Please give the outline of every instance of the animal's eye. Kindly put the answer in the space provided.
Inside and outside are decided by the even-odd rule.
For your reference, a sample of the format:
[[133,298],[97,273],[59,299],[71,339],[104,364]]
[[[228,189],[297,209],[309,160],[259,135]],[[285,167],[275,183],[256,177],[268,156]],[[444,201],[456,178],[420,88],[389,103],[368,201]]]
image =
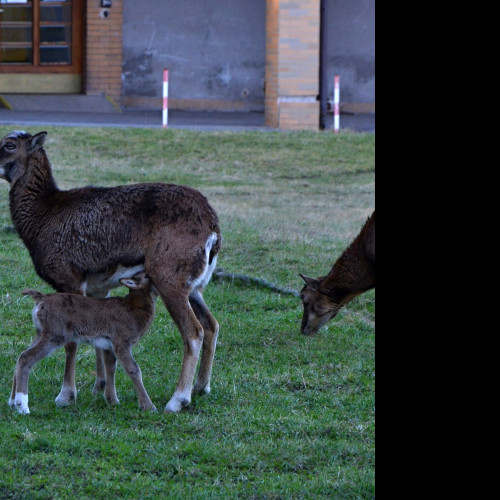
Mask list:
[[11,142],[7,142],[5,145],[5,147],[6,149],[11,151],[15,149],[16,147],[16,145],[15,144]]

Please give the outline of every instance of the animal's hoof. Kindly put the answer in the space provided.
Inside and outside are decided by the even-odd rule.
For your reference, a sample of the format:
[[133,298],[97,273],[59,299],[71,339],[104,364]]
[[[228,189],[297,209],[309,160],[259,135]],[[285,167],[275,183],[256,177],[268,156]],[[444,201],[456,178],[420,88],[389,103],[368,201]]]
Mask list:
[[193,393],[199,395],[208,395],[211,391],[210,385],[208,384],[204,384],[204,385],[196,383],[193,389]]
[[65,389],[63,388],[58,396],[56,397],[55,402],[57,407],[65,407],[69,405],[75,401],[76,399],[76,388],[75,390],[71,389]]
[[24,415],[30,414],[30,411],[28,407],[23,407],[17,406],[15,407],[18,413]]
[[120,403],[119,399],[115,397],[116,398],[110,398],[104,397],[104,398],[110,406],[115,406],[119,404],[121,404]]
[[176,413],[180,412],[183,408],[188,406],[190,404],[190,400],[184,399],[180,399],[182,400],[172,398],[166,406],[165,409],[165,413]]
[[104,392],[106,385],[106,380],[104,379],[96,379],[96,381],[94,387],[92,391],[92,394],[95,396],[99,394]]
[[30,414],[30,411],[28,405],[28,396],[27,394],[17,393],[15,398],[14,400],[10,399],[9,400],[9,405],[17,411],[18,413],[23,415]]

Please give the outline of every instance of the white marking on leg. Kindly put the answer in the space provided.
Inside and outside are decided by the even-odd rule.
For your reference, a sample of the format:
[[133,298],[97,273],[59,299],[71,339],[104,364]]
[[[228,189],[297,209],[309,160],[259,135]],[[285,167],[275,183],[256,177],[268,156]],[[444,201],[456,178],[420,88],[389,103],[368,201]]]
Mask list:
[[202,344],[202,340],[191,340],[189,343],[192,350],[193,354],[196,358],[198,358],[201,350]]
[[113,351],[113,345],[110,339],[108,339],[103,337],[99,337],[94,339],[89,339],[88,342],[98,348],[105,350],[109,350]]
[[[187,388],[182,391],[175,391],[172,397],[166,406],[165,412],[170,413],[177,413],[183,408],[189,405],[191,401],[192,390],[192,386]],[[203,340],[191,340],[189,343],[194,358],[198,359],[201,349]]]
[[23,414],[30,414],[30,411],[28,405],[28,395],[26,394],[20,393],[16,393],[15,397],[14,406],[18,412],[18,413]]
[[176,391],[168,403],[165,408],[165,412],[170,413],[176,413],[181,411],[181,409],[189,405],[191,401],[191,391],[186,390],[184,391]]
[[36,304],[32,312],[32,319],[33,323],[38,331],[42,330],[42,327],[41,323],[38,318],[38,313],[41,307],[41,304]]

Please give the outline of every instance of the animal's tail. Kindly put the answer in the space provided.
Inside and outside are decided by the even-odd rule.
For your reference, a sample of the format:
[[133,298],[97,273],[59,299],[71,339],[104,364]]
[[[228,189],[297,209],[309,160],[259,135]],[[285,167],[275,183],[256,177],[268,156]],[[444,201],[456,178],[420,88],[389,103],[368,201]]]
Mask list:
[[210,243],[207,242],[208,245],[210,245],[208,262],[210,266],[211,265],[214,258],[219,252],[221,248],[222,244],[222,237],[220,233],[213,233],[212,237],[209,240]]
[[22,295],[28,295],[32,297],[37,301],[41,300],[43,296],[43,294],[35,290],[29,289],[27,289],[22,291]]

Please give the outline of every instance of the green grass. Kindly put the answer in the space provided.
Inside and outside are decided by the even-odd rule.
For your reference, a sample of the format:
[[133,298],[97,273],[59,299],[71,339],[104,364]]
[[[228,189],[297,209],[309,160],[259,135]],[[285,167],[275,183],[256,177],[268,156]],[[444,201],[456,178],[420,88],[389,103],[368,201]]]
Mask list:
[[[13,414],[7,404],[16,357],[28,346],[34,332],[31,320],[32,300],[19,294],[24,287],[51,291],[35,274],[28,254],[18,236],[4,228],[10,226],[7,183],[0,181],[0,387],[4,395],[0,402],[0,498],[370,498],[375,496],[375,292],[368,292],[354,301],[314,339],[299,335],[301,308],[298,299],[242,284],[214,281],[205,292],[206,301],[221,326],[210,396],[194,398],[190,407],[177,415],[144,413],[139,410],[133,385],[121,368],[117,373],[117,390],[121,404],[113,409],[91,394],[94,378],[94,351],[88,347],[79,348],[77,369],[78,401],[73,407],[56,409],[53,401],[60,389],[64,364],[63,350],[35,365],[30,378],[30,416]],[[325,274],[373,210],[375,193],[374,136],[369,134],[269,133],[201,133],[186,131],[50,128],[46,148],[60,187],[69,188],[88,184],[109,185],[137,182],[169,182],[193,185],[204,192],[218,211],[225,240],[218,264],[228,271],[263,278],[284,287],[301,288],[298,272],[315,276]],[[141,367],[146,388],[160,411],[174,391],[182,359],[182,341],[164,307],[160,304],[152,329],[133,351]],[[0,136],[15,127],[0,127]]]

